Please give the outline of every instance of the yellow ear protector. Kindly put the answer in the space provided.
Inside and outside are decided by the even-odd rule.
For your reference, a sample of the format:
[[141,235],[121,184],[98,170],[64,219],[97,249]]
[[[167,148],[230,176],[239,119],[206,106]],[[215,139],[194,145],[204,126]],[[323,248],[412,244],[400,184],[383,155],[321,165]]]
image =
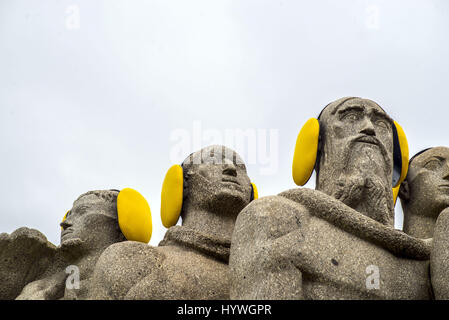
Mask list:
[[[309,180],[319,160],[320,126],[319,119],[323,110],[318,119],[312,118],[307,121],[299,132],[296,143],[293,157],[292,172],[293,180],[297,185],[302,186]],[[393,188],[398,187],[405,178],[407,173],[409,152],[407,140],[404,132],[401,126],[395,120],[392,126],[393,132],[393,157],[394,161],[393,170],[393,179],[392,184]]]
[[[166,173],[163,183],[161,195],[161,216],[162,224],[167,228],[176,225],[181,213],[183,200],[184,176],[182,165],[173,165]],[[250,183],[252,188],[250,201],[258,198],[258,192],[254,183]]]
[[[132,241],[136,241],[146,243],[150,241],[152,233],[152,221],[150,208],[145,198],[140,193],[133,189],[129,188],[125,188],[118,193],[117,200],[117,207],[118,223],[121,231],[127,240]],[[70,211],[68,211],[64,216],[62,221],[66,220],[67,216]]]

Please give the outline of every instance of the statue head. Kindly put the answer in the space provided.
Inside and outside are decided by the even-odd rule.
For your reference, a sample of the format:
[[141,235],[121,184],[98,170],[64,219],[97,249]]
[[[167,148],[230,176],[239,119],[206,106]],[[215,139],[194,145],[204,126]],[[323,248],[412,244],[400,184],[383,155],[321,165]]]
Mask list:
[[77,247],[83,251],[87,251],[104,248],[113,243],[126,240],[120,229],[118,222],[117,209],[117,202],[118,190],[103,190],[99,191],[91,191],[83,194],[73,203],[73,207],[67,214],[63,222],[60,224],[62,228],[61,235],[61,248],[72,248]]
[[218,145],[212,145],[204,148],[192,154],[183,161],[182,165],[184,176],[183,208],[181,214],[182,218],[186,219],[186,209],[199,209],[217,213],[217,214],[235,216],[251,201],[253,191],[251,183],[246,171],[246,167],[240,156],[234,151],[224,146]]
[[404,212],[404,220],[407,220],[407,215],[411,213],[434,218],[436,220],[441,211],[449,206],[449,148],[445,147],[434,147],[425,150],[417,154],[411,159],[407,176],[405,180],[403,181],[399,190],[399,195]]
[[319,159],[317,163],[317,189],[335,197],[351,207],[384,224],[393,224],[394,211],[392,191],[394,134],[393,129],[394,122],[378,104],[371,100],[353,97],[339,99],[329,104],[322,112],[319,118],[320,124],[320,134]]

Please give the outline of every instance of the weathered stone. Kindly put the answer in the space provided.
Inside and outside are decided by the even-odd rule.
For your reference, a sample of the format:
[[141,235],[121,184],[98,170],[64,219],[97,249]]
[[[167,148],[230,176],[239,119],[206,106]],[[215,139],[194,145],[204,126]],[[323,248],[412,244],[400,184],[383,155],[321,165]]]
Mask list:
[[393,152],[393,141],[392,120],[377,104],[369,100],[357,98],[343,98],[328,105],[323,111],[320,118],[320,157],[317,163],[316,191],[304,188],[285,191],[277,196],[264,197],[248,205],[238,216],[232,241],[230,261],[231,289],[231,298],[238,299],[431,299],[429,268],[430,243],[393,229],[394,210],[392,192]]
[[[74,203],[65,220],[61,224],[62,228],[61,235],[61,244],[46,271],[41,278],[28,284],[17,298],[21,300],[26,299],[42,299],[46,300],[61,299],[86,299],[90,290],[92,271],[101,253],[110,245],[125,239],[118,225],[116,201],[118,190],[103,190],[101,191],[90,191],[80,196]],[[75,266],[79,272],[79,287],[66,287],[66,279],[69,274],[65,269],[70,266]]]
[[99,259],[94,273],[92,299],[229,299],[229,276],[228,262],[231,236],[233,231],[235,220],[240,211],[250,202],[251,186],[244,164],[235,152],[221,146],[210,146],[191,155],[182,164],[184,176],[184,197],[181,214],[182,226],[171,227],[158,247],[154,247],[128,241],[115,244],[106,249]]
[[433,243],[430,262],[431,276],[431,282],[436,299],[449,299],[449,186],[449,148],[445,147],[435,147],[427,150],[416,156],[410,164],[410,169],[407,177],[400,189],[400,194],[404,211],[404,230],[410,234],[420,237],[431,238],[433,235]]
[[53,259],[56,252],[56,246],[49,242],[43,234],[36,230],[27,228],[19,228],[10,234],[2,233],[0,237],[0,300],[13,299],[17,297],[25,285],[39,278],[47,269]]
[[415,237],[422,238],[432,238],[436,221],[439,215],[445,208],[449,207],[449,148],[445,147],[435,147],[426,150],[412,158],[411,160],[407,177],[401,185],[399,192],[404,215],[403,231]]

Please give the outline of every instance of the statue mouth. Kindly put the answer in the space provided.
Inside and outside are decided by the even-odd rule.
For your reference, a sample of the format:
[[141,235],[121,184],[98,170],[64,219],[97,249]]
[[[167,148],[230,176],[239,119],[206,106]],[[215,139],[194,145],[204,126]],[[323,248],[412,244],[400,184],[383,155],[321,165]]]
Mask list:
[[232,177],[223,177],[222,180],[222,182],[232,183],[235,184],[240,185],[240,184],[236,178]]
[[374,145],[379,146],[380,146],[380,141],[376,138],[369,136],[364,135],[359,137],[354,140],[356,142],[360,142]]
[[61,238],[65,237],[67,235],[73,233],[73,229],[71,228],[66,228],[68,229],[64,229],[61,233]]

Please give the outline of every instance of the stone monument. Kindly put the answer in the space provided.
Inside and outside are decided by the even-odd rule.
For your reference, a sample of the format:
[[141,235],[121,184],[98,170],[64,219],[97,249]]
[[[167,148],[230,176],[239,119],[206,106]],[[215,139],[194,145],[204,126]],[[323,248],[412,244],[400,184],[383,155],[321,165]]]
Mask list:
[[399,194],[404,214],[404,219],[403,228],[404,232],[418,238],[432,238],[436,221],[440,213],[449,206],[449,171],[445,162],[449,157],[449,148],[445,147],[434,147],[422,151],[411,158],[407,177],[403,182],[399,190]]
[[[117,200],[118,190],[101,190],[99,191],[91,191],[81,195],[74,203],[61,225],[61,243],[49,266],[41,278],[28,284],[17,298],[18,300],[39,299],[47,300],[62,299],[85,299],[91,289],[90,280],[94,266],[103,250],[112,244],[126,240],[119,227],[117,217]],[[79,283],[67,287],[66,281],[68,276],[72,271],[77,273]],[[71,265],[74,270],[67,270]]]
[[328,105],[319,116],[319,129],[318,158],[316,162],[316,190],[301,188],[286,191],[276,196],[263,197],[249,204],[238,216],[233,237],[230,258],[231,298],[238,299],[431,299],[429,268],[430,244],[394,229],[394,211],[392,185],[394,178],[396,135],[394,122],[378,104],[370,100],[350,97],[340,99]]
[[231,242],[231,237],[238,214],[251,201],[252,187],[242,160],[233,150],[220,146],[210,146],[192,154],[182,164],[183,195],[181,215],[182,226],[172,226],[166,233],[159,246],[155,247],[131,241],[114,244],[105,250],[98,261],[94,272],[91,299],[229,299],[229,271],[228,264]]

